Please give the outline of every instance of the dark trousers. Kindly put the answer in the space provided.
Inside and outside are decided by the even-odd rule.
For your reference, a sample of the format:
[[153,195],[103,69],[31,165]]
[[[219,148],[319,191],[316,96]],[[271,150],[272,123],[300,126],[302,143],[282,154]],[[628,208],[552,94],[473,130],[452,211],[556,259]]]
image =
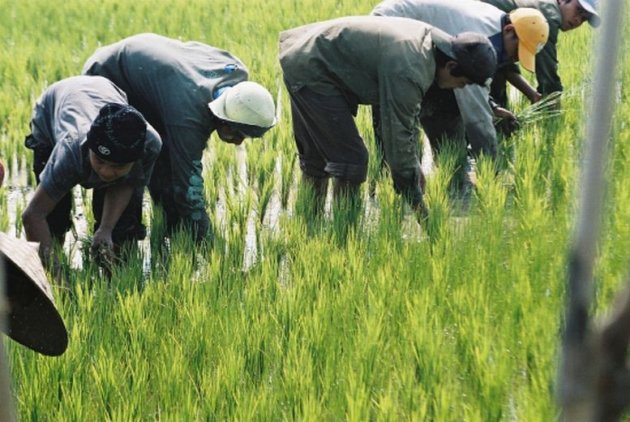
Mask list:
[[340,94],[335,96],[322,95],[307,88],[303,88],[297,92],[290,92],[292,117],[294,134],[299,156],[301,169],[306,175],[317,178],[325,178],[331,176],[341,180],[359,184],[366,180],[368,163],[368,152],[354,121],[358,106]]
[[[184,216],[181,215],[180,209],[177,205],[177,192],[188,192],[190,189],[190,183],[185,184],[181,183],[181,179],[174,177],[171,163],[172,157],[166,142],[162,147],[161,151],[156,161],[150,182],[148,187],[152,199],[155,205],[159,205],[163,209],[166,219],[166,228],[168,233],[172,233],[175,229],[180,228],[191,230],[194,238],[198,241],[205,239],[213,240],[214,235],[212,225],[208,214],[204,206],[192,211],[196,215]],[[201,168],[198,169],[199,196],[203,198],[203,180],[201,177]],[[196,178],[193,174],[190,179]]]
[[[112,241],[118,245],[130,241],[143,240],[146,236],[146,228],[142,223],[142,202],[144,187],[135,188],[129,203],[112,231]],[[53,210],[47,217],[47,222],[53,239],[63,242],[66,232],[72,228],[71,212],[73,205],[72,192],[68,192],[57,204]],[[37,144],[30,135],[26,140],[26,146],[34,151],[33,168],[37,183],[40,184],[40,176],[52,152],[52,148],[47,145]],[[93,214],[95,219],[94,230],[97,230],[101,222],[105,196],[107,189],[94,189],[92,203]]]
[[[501,107],[509,109],[509,104],[507,92],[507,76],[506,71],[499,70],[495,74],[491,83],[490,92],[491,98]],[[502,120],[495,124],[496,131],[504,136],[507,137],[513,132],[513,129],[508,121]]]

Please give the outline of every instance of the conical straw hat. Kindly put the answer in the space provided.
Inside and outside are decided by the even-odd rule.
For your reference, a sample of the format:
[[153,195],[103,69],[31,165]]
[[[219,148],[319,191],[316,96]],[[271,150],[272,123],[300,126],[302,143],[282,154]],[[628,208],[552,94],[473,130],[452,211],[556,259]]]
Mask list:
[[67,332],[63,321],[55,307],[52,292],[45,272],[38,254],[38,244],[12,238],[5,234],[0,232],[0,261],[6,262],[5,269],[6,281],[5,288],[8,304],[6,334],[14,340],[23,345],[45,355],[55,356],[60,355],[66,350],[68,341]]

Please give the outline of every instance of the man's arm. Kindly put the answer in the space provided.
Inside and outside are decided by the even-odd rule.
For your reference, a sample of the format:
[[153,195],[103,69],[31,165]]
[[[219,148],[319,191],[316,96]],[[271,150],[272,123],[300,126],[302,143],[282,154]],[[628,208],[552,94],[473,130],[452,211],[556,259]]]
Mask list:
[[210,133],[204,133],[191,127],[179,126],[167,126],[164,142],[169,147],[168,156],[170,161],[171,179],[161,183],[170,183],[170,187],[173,191],[174,205],[178,213],[177,218],[186,225],[191,226],[197,239],[201,240],[209,234],[210,226],[209,217],[206,210],[206,201],[202,173],[202,156],[208,140]]
[[103,212],[100,225],[94,235],[92,245],[92,249],[98,248],[101,244],[105,244],[109,248],[113,247],[112,236],[112,232],[121,215],[128,205],[134,190],[132,185],[122,184],[124,185],[117,185],[107,188],[104,199]]
[[46,220],[47,216],[53,211],[59,200],[54,200],[44,189],[40,184],[36,189],[33,197],[22,214],[22,219],[26,236],[28,240],[40,243],[39,252],[41,258],[45,265],[49,263],[52,243],[52,238],[49,226]]
[[411,81],[403,78],[391,79],[381,79],[380,94],[381,131],[384,157],[389,166],[394,184],[395,191],[403,196],[414,209],[424,210],[423,191],[424,177],[421,170],[420,163],[418,131],[420,103],[423,94],[418,85]]
[[537,91],[541,93],[543,97],[554,92],[563,91],[563,86],[558,71],[557,46],[557,28],[555,31],[550,27],[549,39],[542,50],[536,55],[536,76],[538,84]]
[[477,85],[470,85],[453,91],[457,102],[464,126],[467,140],[474,154],[483,153],[492,157],[496,157],[498,144],[496,131],[493,122],[493,112],[490,106],[488,89]]
[[534,103],[538,101],[542,98],[542,95],[532,87],[526,79],[519,73],[509,71],[511,72],[506,72],[506,77],[509,83],[522,93],[528,98],[531,103]]

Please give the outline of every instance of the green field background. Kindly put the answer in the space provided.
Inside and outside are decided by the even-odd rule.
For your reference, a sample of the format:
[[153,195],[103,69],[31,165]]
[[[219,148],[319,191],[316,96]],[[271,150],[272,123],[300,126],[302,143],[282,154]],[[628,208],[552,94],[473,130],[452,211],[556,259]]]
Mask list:
[[[21,420],[323,420],[550,421],[559,416],[554,394],[564,301],[566,255],[574,218],[587,104],[591,94],[593,32],[586,26],[560,37],[560,72],[566,89],[562,116],[528,124],[503,148],[508,158],[497,176],[489,160],[478,160],[477,185],[466,207],[448,189],[455,154],[437,156],[437,166],[428,181],[427,202],[432,214],[423,231],[392,189],[389,178],[377,178],[372,164],[369,178],[376,183],[376,199],[365,198],[365,211],[353,226],[342,209],[318,223],[303,217],[309,203],[294,194],[300,170],[296,166],[286,92],[281,91],[282,121],[264,139],[245,142],[245,169],[242,173],[236,149],[213,136],[203,162],[208,206],[217,223],[217,240],[212,248],[196,249],[185,232],[173,238],[167,251],[147,259],[142,253],[107,281],[88,260],[80,269],[70,269],[68,285],[54,287],[56,301],[70,333],[69,348],[62,357],[45,358],[7,340],[17,410]],[[319,0],[157,1],[0,0],[0,157],[7,165],[10,175],[0,193],[0,230],[20,233],[20,222],[10,223],[9,210],[23,210],[32,189],[31,157],[22,145],[34,101],[49,84],[80,72],[84,60],[98,47],[139,32],[154,32],[185,40],[197,40],[231,51],[249,66],[251,78],[277,93],[281,79],[277,57],[277,32],[302,24],[339,16],[368,14],[376,2]],[[630,255],[630,117],[629,72],[619,76],[603,230],[596,268],[596,312],[602,316],[625,281]],[[152,251],[164,244],[161,214],[149,207]],[[369,148],[373,150],[369,113],[362,109],[357,120]],[[628,70],[629,54],[626,42],[620,67]],[[273,203],[280,204],[274,220],[266,212]],[[247,234],[253,230],[255,251],[248,250]]]

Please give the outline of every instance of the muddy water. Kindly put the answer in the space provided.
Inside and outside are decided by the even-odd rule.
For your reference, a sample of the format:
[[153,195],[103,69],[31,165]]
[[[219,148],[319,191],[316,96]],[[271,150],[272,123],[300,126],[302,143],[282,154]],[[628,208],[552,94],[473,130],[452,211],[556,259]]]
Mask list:
[[[18,237],[24,237],[24,232],[18,219],[34,192],[33,187],[28,186],[28,176],[25,163],[19,163],[14,159],[10,168],[24,170],[8,173],[3,188],[7,194],[7,211],[9,218],[8,234]],[[74,229],[66,236],[64,248],[73,269],[81,269],[83,265],[82,246],[91,233],[85,214],[85,205],[81,189],[78,185],[73,191],[75,208],[73,214]],[[275,184],[272,196],[263,220],[263,229],[277,233],[280,229],[280,218],[283,212],[280,196],[280,187],[282,163],[280,157],[276,162],[274,173]],[[235,148],[237,174],[228,174],[227,183],[232,186],[237,186],[237,195],[244,197],[247,190],[251,188],[247,175],[247,152],[245,147],[242,145]],[[247,228],[245,236],[245,247],[243,261],[243,270],[248,270],[255,263],[258,256],[256,230],[257,215],[255,207],[252,207],[247,220]],[[215,223],[218,230],[226,230],[226,213],[225,192],[221,188],[215,206],[217,219]],[[147,238],[139,244],[144,257],[143,266],[146,274],[151,271],[150,230],[149,224]],[[423,172],[430,176],[433,171],[433,159],[427,139],[425,137],[422,165]],[[378,218],[378,206],[375,200],[367,200],[365,209],[366,217],[371,220]],[[144,203],[144,216],[150,215],[151,209],[151,202],[147,193]],[[326,210],[330,214],[331,198],[329,194]],[[291,197],[295,196],[296,182],[292,186]],[[232,183],[233,177],[238,177],[239,184]],[[86,198],[90,199],[91,191],[88,191]]]

